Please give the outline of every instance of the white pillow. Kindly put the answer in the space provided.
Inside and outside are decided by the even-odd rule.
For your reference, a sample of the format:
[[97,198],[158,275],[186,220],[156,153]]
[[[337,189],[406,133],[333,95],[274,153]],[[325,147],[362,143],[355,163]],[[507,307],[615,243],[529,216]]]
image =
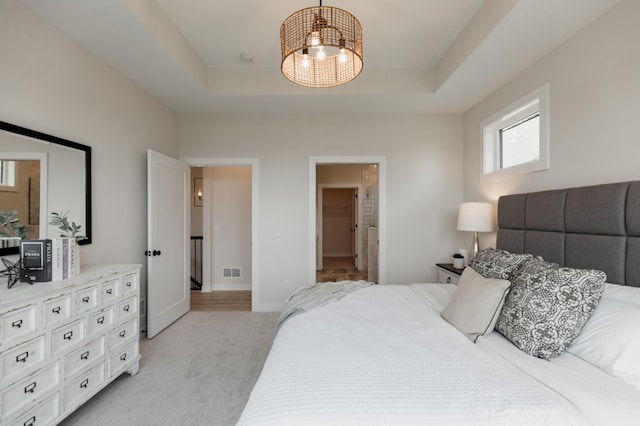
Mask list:
[[640,390],[640,327],[640,306],[603,296],[599,304],[591,317],[585,324],[581,332],[569,346],[567,351],[632,385]]
[[470,267],[466,267],[459,280],[456,291],[451,300],[441,314],[443,318],[468,337],[472,342],[476,342],[478,338],[492,332],[511,284],[509,280],[490,278],[485,278]]
[[605,297],[618,300],[640,306],[640,287],[636,287],[609,283],[605,283],[605,287],[603,295]]

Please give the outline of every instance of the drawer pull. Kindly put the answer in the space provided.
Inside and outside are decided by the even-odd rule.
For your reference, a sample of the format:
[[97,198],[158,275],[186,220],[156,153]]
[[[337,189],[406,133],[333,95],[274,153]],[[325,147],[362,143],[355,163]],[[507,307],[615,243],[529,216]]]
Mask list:
[[122,330],[119,334],[119,337],[124,338],[126,334],[126,330]]
[[21,328],[23,321],[22,319],[15,321],[12,323],[12,327],[17,328]]
[[126,353],[125,353],[121,355],[120,360],[122,361],[126,361],[127,355]]
[[124,284],[128,287],[132,287],[132,283],[133,282],[129,281]]
[[82,353],[80,358],[82,359],[80,360],[87,360],[89,358],[90,352],[91,351],[87,351],[83,353]]
[[110,288],[106,290],[106,293],[110,295],[113,293],[113,289]]
[[451,283],[451,277],[447,277],[446,283]]
[[87,296],[85,297],[83,297],[82,300],[84,303],[89,303],[90,298]]
[[106,317],[102,316],[98,318],[97,321],[98,324],[104,324],[105,318]]
[[63,339],[66,340],[71,340],[73,333],[73,331],[70,331],[68,332],[63,335]]
[[36,416],[32,416],[32,417],[28,419],[28,420],[23,423],[24,426],[32,426],[36,424]]
[[29,356],[29,352],[27,351],[25,352],[20,354],[16,356],[16,362],[22,362],[26,363],[26,361]]
[[52,313],[56,314],[60,314],[61,312],[61,307],[57,306],[59,307],[56,307],[52,309]]
[[123,311],[125,312],[129,312],[130,308],[130,307],[131,306],[127,305],[123,307]]
[[34,382],[28,385],[24,388],[24,393],[34,393],[37,384]]
[[83,380],[80,384],[81,389],[82,388],[86,388],[88,387],[89,379],[87,379]]

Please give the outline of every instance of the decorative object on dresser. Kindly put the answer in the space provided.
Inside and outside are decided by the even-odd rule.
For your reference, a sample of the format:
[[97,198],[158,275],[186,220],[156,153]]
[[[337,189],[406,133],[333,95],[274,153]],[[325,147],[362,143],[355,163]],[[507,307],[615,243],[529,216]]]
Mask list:
[[459,269],[463,269],[465,265],[464,266],[465,259],[463,255],[459,253],[454,253],[452,256],[453,260],[453,264],[454,268]]
[[492,232],[496,230],[496,225],[495,208],[492,203],[482,202],[465,202],[460,204],[459,209],[457,226],[457,230],[462,231],[468,231],[473,232],[472,249],[469,261],[473,260],[480,250],[478,232]]
[[83,267],[81,275],[65,280],[16,286],[11,290],[0,289],[0,424],[56,424],[125,371],[133,376],[139,369],[139,277],[140,265],[100,265]]
[[463,269],[455,268],[452,263],[437,263],[436,265],[438,269],[438,282],[444,284],[457,284],[462,273]]

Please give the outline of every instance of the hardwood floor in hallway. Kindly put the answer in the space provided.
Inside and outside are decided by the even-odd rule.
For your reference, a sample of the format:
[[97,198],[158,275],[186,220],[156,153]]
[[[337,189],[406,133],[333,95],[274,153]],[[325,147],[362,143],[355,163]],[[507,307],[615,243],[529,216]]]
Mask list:
[[196,290],[190,291],[191,305],[190,310],[195,311],[251,311],[251,291],[221,291],[203,292]]

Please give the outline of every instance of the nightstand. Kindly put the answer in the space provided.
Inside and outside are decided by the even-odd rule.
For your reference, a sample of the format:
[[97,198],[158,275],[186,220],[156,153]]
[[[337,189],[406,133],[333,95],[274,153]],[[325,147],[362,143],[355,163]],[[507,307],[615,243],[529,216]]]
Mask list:
[[436,265],[438,268],[438,282],[441,283],[457,284],[460,276],[462,273],[463,269],[454,268],[452,263],[437,263]]

